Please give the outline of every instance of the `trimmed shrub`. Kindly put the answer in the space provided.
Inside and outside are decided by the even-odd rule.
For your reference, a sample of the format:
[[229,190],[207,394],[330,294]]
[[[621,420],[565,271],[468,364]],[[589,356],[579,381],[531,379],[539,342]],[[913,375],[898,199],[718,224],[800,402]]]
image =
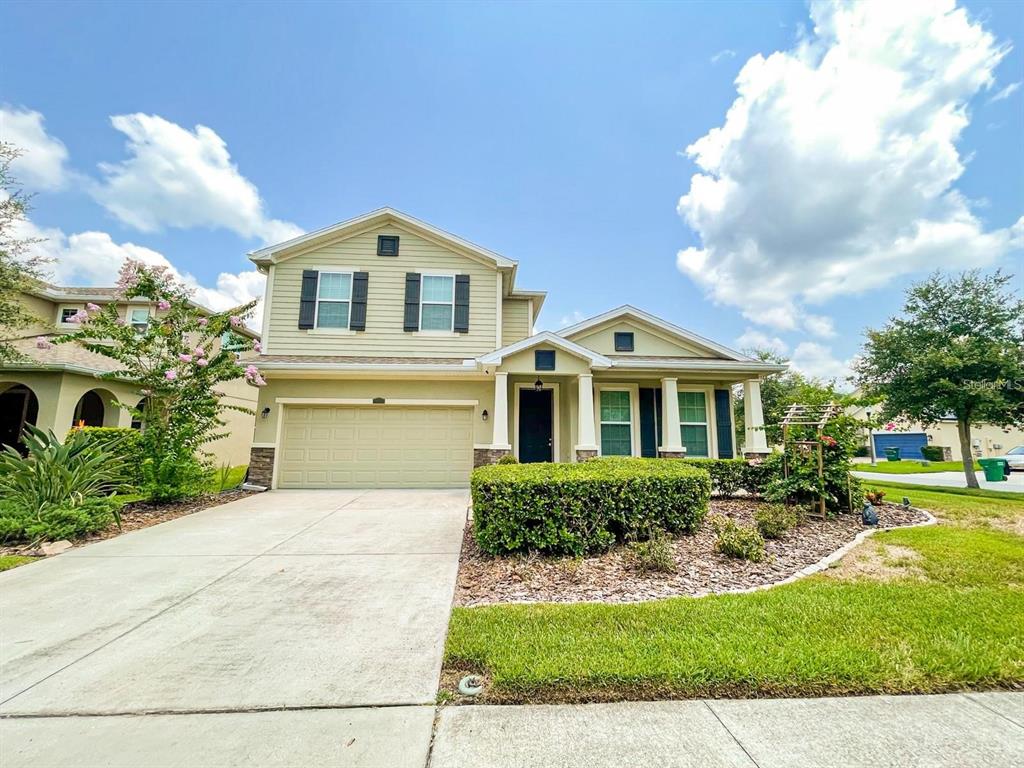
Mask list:
[[115,522],[120,506],[118,502],[108,498],[89,498],[74,506],[65,505],[49,506],[36,513],[10,502],[4,503],[0,508],[0,542],[7,543],[22,541],[34,542],[48,540],[77,539],[105,529]]
[[707,513],[711,484],[709,473],[672,459],[605,458],[574,464],[550,463],[484,466],[474,470],[471,482],[475,539],[483,551],[492,554],[532,551],[544,553],[577,555],[606,551],[616,542],[646,539],[660,531],[671,533],[696,531]]
[[745,459],[732,459],[694,458],[681,460],[686,464],[700,468],[708,472],[711,478],[713,492],[725,496],[733,496],[747,485],[747,477],[749,466]]
[[167,454],[159,463],[150,457],[141,461],[142,493],[152,501],[158,503],[168,503],[196,497],[208,489],[213,473],[211,466],[191,455],[179,455]]
[[115,456],[124,461],[128,480],[134,485],[140,485],[142,478],[139,458],[141,434],[139,430],[126,427],[75,427],[68,431],[68,439],[76,434],[84,435],[90,445],[95,445],[108,450]]
[[946,449],[942,446],[938,446],[928,445],[929,446],[924,446],[920,449],[923,458],[928,461],[942,461],[944,457]]
[[641,574],[656,573],[674,573],[677,569],[671,545],[671,538],[663,532],[657,532],[645,541],[637,541],[629,544],[626,554],[626,561]]
[[777,539],[786,531],[798,525],[800,518],[797,508],[780,504],[767,504],[760,507],[755,513],[754,517],[757,530],[765,539]]
[[519,462],[517,458],[513,454],[509,453],[503,455],[497,460],[496,464],[518,464]]
[[712,523],[716,533],[716,549],[723,554],[735,558],[748,560],[754,562],[759,562],[765,558],[765,543],[760,533],[752,526],[741,525],[729,518],[722,516],[716,516]]

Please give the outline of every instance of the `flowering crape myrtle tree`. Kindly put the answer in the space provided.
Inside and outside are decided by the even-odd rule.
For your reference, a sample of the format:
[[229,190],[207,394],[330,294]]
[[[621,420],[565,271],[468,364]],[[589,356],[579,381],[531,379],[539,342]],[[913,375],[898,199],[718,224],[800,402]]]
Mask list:
[[[200,493],[209,471],[209,461],[202,452],[203,445],[222,437],[223,413],[226,408],[251,413],[248,409],[223,403],[217,385],[241,378],[258,387],[266,383],[255,365],[240,366],[235,353],[259,347],[240,334],[234,334],[231,352],[223,349],[219,343],[224,333],[239,328],[252,313],[255,301],[224,313],[206,315],[190,302],[190,291],[163,267],[153,267],[128,259],[122,267],[117,287],[119,300],[144,299],[150,302],[149,320],[145,326],[133,326],[118,315],[116,301],[101,307],[91,303],[71,319],[82,328],[53,340],[56,344],[72,342],[118,362],[119,368],[101,377],[137,382],[141,403],[117,403],[143,422],[141,467],[144,491],[156,501],[171,501]],[[49,343],[40,338],[40,346]]]

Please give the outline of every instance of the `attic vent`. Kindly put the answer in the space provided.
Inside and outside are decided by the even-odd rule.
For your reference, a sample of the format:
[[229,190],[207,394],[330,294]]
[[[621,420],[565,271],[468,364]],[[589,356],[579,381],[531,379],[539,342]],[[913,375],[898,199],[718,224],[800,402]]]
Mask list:
[[614,348],[616,352],[623,351],[630,352],[634,351],[634,334],[631,332],[615,332],[614,337]]
[[377,256],[397,256],[399,252],[399,236],[379,235],[377,242]]

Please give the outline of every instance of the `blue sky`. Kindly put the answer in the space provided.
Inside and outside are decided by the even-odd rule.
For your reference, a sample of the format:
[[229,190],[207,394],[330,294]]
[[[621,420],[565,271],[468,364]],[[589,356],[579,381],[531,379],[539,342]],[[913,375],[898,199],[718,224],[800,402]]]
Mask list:
[[165,258],[204,288],[199,298],[221,304],[259,290],[244,253],[279,235],[317,228],[381,206],[392,206],[520,261],[519,286],[550,291],[539,327],[550,328],[629,302],[731,346],[774,343],[811,374],[839,375],[860,346],[863,330],[898,310],[905,285],[932,269],[1004,266],[1020,274],[1024,175],[1024,60],[1024,9],[1013,2],[971,2],[961,12],[940,0],[899,16],[887,4],[840,8],[796,2],[639,4],[91,4],[5,3],[0,11],[6,46],[0,88],[0,138],[36,144],[17,169],[27,189],[37,192],[31,217],[66,282],[106,282],[124,255]]

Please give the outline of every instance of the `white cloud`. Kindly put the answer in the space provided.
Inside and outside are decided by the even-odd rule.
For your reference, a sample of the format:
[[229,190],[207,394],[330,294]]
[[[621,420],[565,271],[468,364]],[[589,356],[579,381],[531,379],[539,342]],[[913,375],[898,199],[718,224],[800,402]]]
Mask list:
[[1022,86],[1022,81],[1011,83],[1001,89],[989,99],[989,103],[997,102],[1007,99]]
[[46,133],[43,114],[35,111],[6,106],[1,106],[0,111],[0,141],[12,144],[23,153],[12,164],[13,176],[30,190],[46,190],[59,189],[66,183],[68,176],[66,165],[68,151],[63,143]]
[[788,344],[777,336],[771,336],[757,329],[751,328],[747,328],[736,340],[737,347],[742,350],[769,350],[780,355],[785,355],[789,350]]
[[193,132],[156,115],[133,114],[111,117],[113,127],[127,136],[126,147],[129,157],[121,163],[101,163],[104,180],[93,188],[94,197],[122,222],[143,232],[154,232],[166,227],[186,228],[197,227],[226,228],[244,237],[258,238],[267,243],[275,243],[301,234],[303,230],[289,222],[269,218],[256,186],[241,174],[232,161],[225,142],[210,128],[198,124]]
[[259,299],[250,323],[255,328],[259,328],[262,320],[262,301],[265,279],[257,270],[250,270],[237,273],[222,272],[218,276],[215,287],[204,286],[190,273],[181,273],[162,253],[130,242],[116,243],[107,232],[89,231],[68,235],[58,228],[40,228],[27,219],[16,227],[15,237],[41,240],[30,248],[32,253],[50,259],[45,268],[54,284],[69,286],[111,286],[116,283],[119,271],[125,259],[131,258],[153,266],[165,266],[193,291],[192,297],[197,302],[215,311],[221,311]]
[[709,58],[711,63],[715,64],[726,58],[733,58],[737,55],[735,50],[730,49],[722,49]]
[[848,389],[850,385],[846,378],[850,377],[852,360],[841,361],[834,356],[830,347],[814,342],[801,342],[795,349],[790,360],[791,366],[806,375],[811,377],[828,380],[835,379],[841,389]]
[[719,303],[740,307],[749,320],[783,330],[803,330],[822,336],[832,335],[831,320],[810,313],[806,307],[891,283],[898,276],[940,268],[963,268],[992,264],[1024,241],[1024,216],[1012,227],[987,231],[953,185],[965,168],[955,144],[969,121],[967,102],[994,82],[993,70],[1009,50],[950,0],[895,3],[868,1],[850,4],[812,2],[814,29],[788,51],[751,57],[736,79],[738,95],[722,124],[686,148],[700,169],[677,207],[680,214],[701,238],[701,246],[680,251],[676,265]]
[[559,321],[558,325],[558,329],[565,328],[581,322],[587,318],[580,310],[576,309],[571,314],[563,315]]

